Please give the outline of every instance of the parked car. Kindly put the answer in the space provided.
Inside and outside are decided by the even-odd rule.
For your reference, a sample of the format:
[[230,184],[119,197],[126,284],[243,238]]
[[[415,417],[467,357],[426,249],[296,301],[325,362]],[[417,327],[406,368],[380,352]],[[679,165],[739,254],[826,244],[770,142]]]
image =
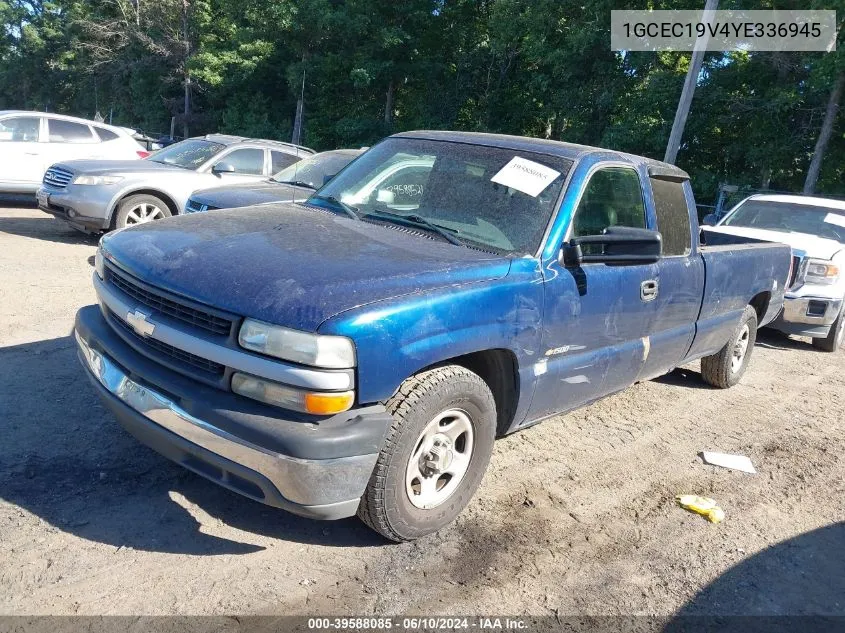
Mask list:
[[338,173],[350,162],[364,151],[362,150],[342,149],[318,153],[297,162],[279,172],[266,181],[203,189],[192,193],[186,204],[185,213],[193,213],[221,209],[249,206],[274,202],[305,200]]
[[182,213],[190,193],[200,187],[247,182],[255,183],[313,153],[310,149],[282,142],[223,135],[209,135],[185,140],[157,151],[142,161],[88,160],[59,162],[48,169],[36,194],[40,208],[80,230],[94,232],[140,224]]
[[[738,246],[700,247],[693,194],[686,173],[673,166],[618,152],[536,139],[457,132],[412,132],[391,136],[361,156],[307,201],[195,214],[124,230],[102,238],[92,277],[100,305],[80,309],[74,326],[81,359],[100,397],[130,433],[185,467],[247,497],[309,517],[331,520],[356,514],[389,540],[410,540],[444,527],[464,508],[482,479],[496,436],[510,433],[700,358],[704,381],[723,389],[739,382],[749,364],[757,329],[779,314],[791,259],[789,246],[754,242]],[[427,175],[412,210],[383,189],[362,195],[379,176],[412,159],[427,166]]]
[[144,148],[132,138],[133,130],[79,118],[49,113],[24,111],[0,111],[0,192],[34,194],[38,188],[49,165],[61,161],[82,158],[136,160],[148,155]]
[[787,244],[792,247],[794,258],[794,271],[785,297],[783,313],[770,326],[787,334],[812,337],[812,344],[822,351],[833,352],[840,348],[845,340],[845,228],[845,201],[797,195],[755,195],[747,198],[734,207],[716,226],[707,229],[708,233],[737,236]]

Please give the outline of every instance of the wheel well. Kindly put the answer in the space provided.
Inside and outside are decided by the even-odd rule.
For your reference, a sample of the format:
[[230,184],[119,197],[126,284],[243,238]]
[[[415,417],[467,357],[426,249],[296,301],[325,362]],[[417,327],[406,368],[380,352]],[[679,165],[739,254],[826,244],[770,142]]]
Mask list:
[[767,291],[760,293],[753,297],[749,303],[756,311],[758,319],[758,324],[762,322],[763,318],[767,312],[771,297],[771,293]]
[[167,206],[172,216],[178,215],[178,208],[175,202],[166,194],[160,191],[151,189],[141,189],[128,192],[121,196],[115,203],[110,212],[110,224],[113,229],[115,225],[117,207],[128,197],[136,195],[149,195],[154,196],[162,200]]
[[497,410],[497,436],[505,433],[512,422],[515,413],[519,395],[518,368],[516,357],[509,349],[491,349],[472,353],[447,359],[423,370],[431,369],[436,366],[451,365],[459,365],[479,375],[489,387],[494,397]]

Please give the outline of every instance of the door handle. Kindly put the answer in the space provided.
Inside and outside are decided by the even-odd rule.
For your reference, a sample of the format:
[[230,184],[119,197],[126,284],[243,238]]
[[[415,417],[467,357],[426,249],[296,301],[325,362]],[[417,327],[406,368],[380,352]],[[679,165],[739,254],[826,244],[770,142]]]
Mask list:
[[647,302],[654,300],[658,296],[659,284],[657,280],[646,280],[641,283],[640,295],[642,301]]

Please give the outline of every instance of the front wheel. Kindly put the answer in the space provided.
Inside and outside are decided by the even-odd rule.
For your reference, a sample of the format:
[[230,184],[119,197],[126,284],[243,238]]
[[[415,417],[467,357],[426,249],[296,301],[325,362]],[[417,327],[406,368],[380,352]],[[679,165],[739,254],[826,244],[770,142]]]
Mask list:
[[755,310],[751,305],[746,307],[739,324],[724,347],[717,353],[701,359],[702,378],[709,384],[719,388],[728,388],[737,384],[745,372],[756,340],[757,326],[757,315]]
[[119,203],[114,222],[116,230],[168,217],[172,215],[166,203],[158,197],[147,194],[130,195]]
[[814,347],[822,351],[829,352],[835,352],[842,346],[845,341],[845,302],[843,302],[843,306],[838,317],[831,327],[827,337],[821,338],[813,338],[812,343]]
[[486,383],[476,374],[460,366],[450,365],[424,372],[406,380],[387,406],[394,419],[359,507],[358,515],[367,525],[387,538],[399,542],[412,540],[436,531],[453,521],[470,500],[480,483],[489,461],[495,436],[496,410],[494,399]]

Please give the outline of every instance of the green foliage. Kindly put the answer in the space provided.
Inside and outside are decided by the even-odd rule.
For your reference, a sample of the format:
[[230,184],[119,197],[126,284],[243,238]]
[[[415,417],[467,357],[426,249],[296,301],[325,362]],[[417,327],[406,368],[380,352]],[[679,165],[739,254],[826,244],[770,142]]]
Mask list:
[[[609,147],[662,159],[689,60],[685,53],[614,53],[609,46],[610,10],[645,6],[640,2],[601,0],[305,0],[0,0],[0,108],[45,109],[92,117],[97,110],[117,123],[160,134],[169,131],[171,116],[195,134],[212,131],[289,139],[304,77],[304,142],[319,149],[366,146],[395,131],[419,128],[478,130],[535,136]],[[836,53],[711,53],[706,57],[677,162],[691,173],[700,202],[711,203],[720,183],[795,191],[801,188],[835,77],[845,69],[843,33]],[[817,191],[845,195],[845,115],[839,115],[824,161]],[[833,8],[845,16],[845,0],[809,1],[814,8]],[[669,0],[646,3],[655,8],[691,8],[689,1]],[[726,1],[722,7],[764,8],[773,2]],[[777,8],[806,8],[806,2],[783,0]],[[191,107],[186,117],[183,103],[187,81]]]

